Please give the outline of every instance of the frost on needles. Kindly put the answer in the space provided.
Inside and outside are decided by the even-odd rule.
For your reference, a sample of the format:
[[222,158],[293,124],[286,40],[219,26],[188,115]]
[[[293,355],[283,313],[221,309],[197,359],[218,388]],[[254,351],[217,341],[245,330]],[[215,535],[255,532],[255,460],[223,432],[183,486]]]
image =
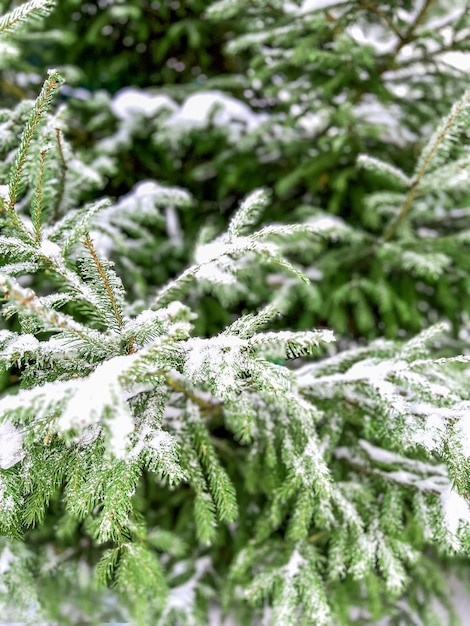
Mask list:
[[[123,616],[138,624],[208,624],[208,606],[218,601],[242,623],[350,625],[355,611],[366,625],[393,607],[406,618],[415,611],[431,621],[433,595],[446,604],[446,588],[435,569],[435,556],[468,554],[470,513],[467,502],[470,447],[468,356],[447,356],[449,328],[442,322],[403,342],[381,340],[343,350],[335,349],[331,330],[267,330],[290,305],[287,279],[263,309],[240,316],[214,337],[194,336],[195,294],[207,290],[225,302],[229,290],[250,289],[250,277],[263,269],[309,282],[302,269],[285,255],[297,244],[342,240],[353,246],[364,246],[362,233],[327,215],[303,224],[255,227],[270,201],[267,190],[257,189],[242,202],[224,233],[196,245],[194,263],[145,302],[132,300],[111,259],[100,248],[99,233],[107,233],[106,251],[113,252],[113,241],[122,251],[130,213],[104,200],[70,207],[78,176],[86,179],[86,167],[62,167],[65,157],[74,158],[49,109],[62,78],[52,69],[36,101],[22,111],[25,125],[19,144],[9,151],[8,178],[2,179],[0,288],[3,296],[0,364],[4,377],[14,373],[19,385],[9,387],[0,400],[0,529],[0,603],[6,616],[40,619],[60,613],[61,599],[52,586],[80,583],[99,602],[89,611],[93,620],[107,605],[106,585],[115,588]],[[440,170],[439,186],[452,185],[462,161],[454,162],[449,147],[469,121],[469,97],[465,94],[424,149],[413,177],[368,156],[361,159],[363,167],[377,169],[397,186],[395,211],[382,239],[367,252],[398,260],[418,272],[440,272],[447,262],[429,241],[410,256],[406,240],[414,198],[432,192]],[[162,208],[190,200],[181,190],[159,187]],[[147,236],[144,205],[135,204],[136,241]],[[33,1],[12,13],[16,20],[50,4]],[[156,200],[150,214],[153,220],[162,219]],[[57,521],[52,535],[46,532],[53,512]],[[152,476],[152,487],[143,487],[142,476]],[[0,24],[14,24],[11,15]]]

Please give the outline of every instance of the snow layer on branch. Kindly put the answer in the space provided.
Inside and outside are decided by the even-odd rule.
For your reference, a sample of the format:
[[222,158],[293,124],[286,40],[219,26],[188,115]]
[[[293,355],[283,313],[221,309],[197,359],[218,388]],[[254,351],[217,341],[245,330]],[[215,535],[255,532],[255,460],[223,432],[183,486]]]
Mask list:
[[284,13],[292,13],[296,15],[302,15],[310,12],[332,8],[338,5],[343,4],[349,0],[304,0],[300,6],[292,2],[286,2],[284,6]]
[[22,448],[22,435],[9,420],[0,425],[0,468],[6,470],[18,463],[24,458],[25,454]]
[[8,546],[5,546],[0,555],[0,575],[4,575],[5,573],[9,571],[10,567],[17,559]]
[[217,127],[228,129],[229,137],[233,140],[238,139],[243,131],[251,132],[258,128],[263,121],[267,119],[268,115],[255,113],[242,101],[218,91],[208,91],[189,96],[183,103],[179,110],[175,111],[165,122],[164,126],[179,135],[183,135],[190,130],[205,128],[211,124]]
[[200,580],[206,573],[212,569],[212,563],[210,557],[200,557],[195,563],[195,571],[193,575],[190,579],[178,586],[171,589],[168,600],[167,611],[172,609],[187,610],[196,605],[196,591]]
[[449,484],[448,488],[441,493],[441,505],[443,510],[445,525],[451,536],[455,540],[461,522],[470,526],[470,508],[467,500],[453,489],[451,484]]
[[236,379],[242,359],[241,354],[241,348],[247,343],[237,337],[221,335],[210,339],[193,338],[187,341],[188,352],[184,370],[185,375],[195,384],[211,383],[216,386],[216,392],[222,396],[229,395],[236,389],[237,385]]
[[377,54],[381,55],[393,52],[399,42],[397,35],[388,31],[376,25],[368,24],[367,28],[358,24],[354,24],[345,29],[348,33],[358,44],[372,46]]
[[102,210],[97,216],[94,222],[95,228],[92,232],[94,242],[99,251],[106,256],[110,256],[115,247],[115,241],[122,239],[121,227],[125,227],[127,222],[155,221],[161,215],[160,208],[166,209],[166,221],[168,234],[174,238],[181,237],[177,215],[175,209],[188,207],[192,203],[191,195],[185,190],[178,187],[170,187],[164,186],[152,180],[144,180],[136,184],[130,192],[120,198],[117,203]]
[[112,111],[117,118],[124,121],[132,120],[137,113],[146,117],[151,117],[162,110],[177,111],[177,105],[172,99],[165,95],[152,95],[141,90],[130,87],[125,87],[116,93],[110,105]]
[[58,421],[59,428],[64,431],[68,431],[77,429],[81,431],[85,428],[94,425],[101,419],[108,431],[111,451],[118,458],[123,457],[127,447],[129,438],[134,429],[134,424],[128,404],[123,396],[123,389],[118,378],[129,369],[136,355],[127,355],[112,358],[99,365],[89,377],[75,381],[75,389],[64,411]]

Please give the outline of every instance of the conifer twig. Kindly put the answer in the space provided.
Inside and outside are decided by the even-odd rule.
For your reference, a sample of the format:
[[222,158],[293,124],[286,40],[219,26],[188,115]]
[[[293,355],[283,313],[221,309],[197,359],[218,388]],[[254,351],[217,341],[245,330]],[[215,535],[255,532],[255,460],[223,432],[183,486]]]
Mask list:
[[115,297],[104,268],[99,258],[92,242],[89,236],[85,236],[84,243],[90,254],[96,267],[100,277],[101,278],[113,310],[114,315],[120,329],[122,329],[124,323],[117,303]]
[[32,207],[33,224],[35,231],[35,238],[37,243],[39,243],[41,239],[41,222],[42,200],[42,190],[44,167],[47,150],[43,150],[40,155],[40,159],[38,173],[38,179],[36,192]]
[[383,243],[390,241],[394,236],[400,223],[406,218],[417,193],[422,180],[440,145],[445,138],[456,119],[462,111],[468,104],[470,100],[470,91],[458,104],[447,119],[446,123],[437,137],[413,182],[397,217],[386,230],[382,240]]
[[61,170],[59,182],[59,191],[53,213],[52,220],[54,223],[57,222],[60,216],[60,208],[64,197],[65,191],[65,186],[66,178],[68,167],[64,156],[62,143],[61,136],[61,129],[56,127],[56,134],[60,163]]
[[7,210],[11,217],[16,217],[16,222],[20,221],[16,215],[14,209],[20,189],[20,185],[23,171],[32,140],[43,115],[49,106],[52,97],[54,93],[59,87],[61,83],[61,79],[59,73],[55,70],[50,70],[48,79],[46,80],[36,101],[22,136],[20,146],[16,156],[10,180],[9,189],[9,200]]

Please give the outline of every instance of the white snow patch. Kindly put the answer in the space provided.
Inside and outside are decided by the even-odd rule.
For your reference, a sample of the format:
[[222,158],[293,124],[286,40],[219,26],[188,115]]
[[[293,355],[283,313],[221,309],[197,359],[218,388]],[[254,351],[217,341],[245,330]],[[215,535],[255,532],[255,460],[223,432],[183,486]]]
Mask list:
[[241,137],[242,131],[250,132],[258,128],[263,121],[267,119],[267,115],[254,113],[246,104],[235,98],[218,91],[209,91],[191,95],[184,101],[179,110],[175,111],[165,122],[163,126],[168,129],[175,130],[181,135],[192,129],[206,128],[211,124],[218,127],[227,129],[232,140]]
[[353,24],[346,29],[346,32],[360,45],[365,45],[372,46],[377,54],[388,54],[394,51],[399,42],[398,36],[376,25],[369,24],[366,26],[358,24]]
[[360,120],[376,126],[382,127],[384,131],[384,139],[399,145],[403,145],[408,142],[417,140],[417,136],[404,126],[401,122],[401,110],[399,106],[395,105],[385,105],[379,101],[373,96],[368,96],[363,99],[362,103],[355,106],[354,110],[356,115]]
[[221,239],[220,240],[198,246],[195,252],[195,260],[197,264],[207,264],[218,259],[226,253],[227,249],[227,243]]
[[202,576],[212,568],[212,563],[210,557],[201,557],[195,563],[195,572],[191,578],[186,582],[178,586],[171,589],[169,595],[168,599],[167,612],[171,609],[178,609],[187,611],[196,604],[196,589]]
[[0,576],[4,574],[9,571],[11,564],[15,562],[17,557],[13,554],[8,546],[5,546],[0,555]]
[[449,51],[439,55],[437,57],[440,61],[457,69],[468,74],[470,70],[470,53],[466,52],[453,51]]
[[133,119],[137,113],[146,117],[150,117],[162,110],[175,111],[177,107],[176,103],[166,95],[152,95],[141,90],[130,87],[125,87],[116,93],[110,105],[112,111],[117,118],[125,121]]
[[286,2],[283,7],[284,13],[292,13],[297,15],[301,15],[318,10],[327,9],[349,1],[350,0],[304,0],[300,7],[292,2]]
[[305,560],[297,549],[295,549],[292,554],[289,560],[284,569],[287,578],[293,578],[299,574],[302,565],[304,564]]
[[22,444],[23,438],[21,433],[14,426],[11,421],[6,421],[0,425],[0,468],[5,470],[10,468],[20,462],[24,458],[25,454],[22,448]]
[[126,355],[112,358],[99,365],[91,375],[83,379],[76,380],[74,392],[58,422],[59,428],[64,431],[68,431],[76,429],[81,430],[94,424],[101,420],[109,433],[111,450],[116,457],[122,458],[127,448],[129,437],[135,428],[128,404],[123,397],[123,390],[119,377],[128,370],[137,355]]
[[241,347],[247,343],[238,337],[220,335],[210,339],[192,338],[186,342],[188,350],[183,373],[196,385],[207,383],[212,383],[216,385],[217,393],[222,396],[235,390],[237,375],[241,359]]
[[7,185],[0,185],[0,199],[1,199],[6,203],[8,204],[9,202],[9,186]]
[[450,485],[447,489],[441,493],[441,504],[447,529],[452,537],[456,537],[460,523],[470,524],[470,508],[466,499],[460,495]]
[[46,239],[41,242],[40,249],[41,254],[45,256],[46,258],[55,260],[62,259],[62,254],[59,246],[53,242]]

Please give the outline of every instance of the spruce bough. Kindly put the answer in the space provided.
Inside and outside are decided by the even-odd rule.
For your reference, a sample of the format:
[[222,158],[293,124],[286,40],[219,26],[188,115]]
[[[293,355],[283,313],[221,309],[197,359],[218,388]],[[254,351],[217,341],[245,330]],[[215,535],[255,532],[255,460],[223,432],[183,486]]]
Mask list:
[[[6,619],[81,621],[125,620],[138,624],[205,624],[219,605],[239,624],[372,624],[387,614],[396,624],[409,623],[417,614],[425,625],[436,623],[434,598],[452,611],[442,567],[462,573],[469,546],[469,431],[468,338],[464,331],[453,336],[447,320],[427,325],[420,333],[402,340],[377,338],[360,344],[344,335],[338,348],[329,329],[288,330],[280,327],[298,285],[311,285],[303,263],[288,257],[295,249],[315,251],[325,272],[358,260],[407,269],[426,280],[455,267],[459,280],[465,281],[465,266],[456,252],[468,242],[468,231],[459,225],[444,233],[428,228],[437,189],[450,202],[456,189],[465,189],[466,148],[463,141],[470,119],[470,96],[464,93],[424,146],[411,174],[375,156],[360,155],[358,167],[379,175],[387,188],[370,194],[367,201],[387,218],[380,237],[325,211],[293,224],[261,224],[275,197],[266,189],[254,189],[241,203],[222,234],[201,236],[188,269],[144,299],[133,298],[126,284],[138,269],[134,248],[146,245],[164,206],[182,210],[194,201],[184,190],[156,185],[153,206],[116,204],[104,198],[83,205],[78,188],[91,189],[100,182],[74,154],[64,135],[63,112],[52,113],[54,95],[63,79],[52,69],[35,101],[1,113],[5,159],[0,190],[2,327],[0,334],[2,383],[0,449],[0,603]],[[254,288],[259,277],[278,286],[257,309],[236,317],[216,335],[198,337],[194,332],[199,294],[209,292],[227,305]],[[50,9],[50,2],[30,1],[0,20],[0,34]],[[111,257],[127,247],[129,258],[120,276]],[[223,1],[215,4],[212,15],[223,9],[244,10],[241,3]],[[19,120],[23,128],[19,142],[15,142]]]

